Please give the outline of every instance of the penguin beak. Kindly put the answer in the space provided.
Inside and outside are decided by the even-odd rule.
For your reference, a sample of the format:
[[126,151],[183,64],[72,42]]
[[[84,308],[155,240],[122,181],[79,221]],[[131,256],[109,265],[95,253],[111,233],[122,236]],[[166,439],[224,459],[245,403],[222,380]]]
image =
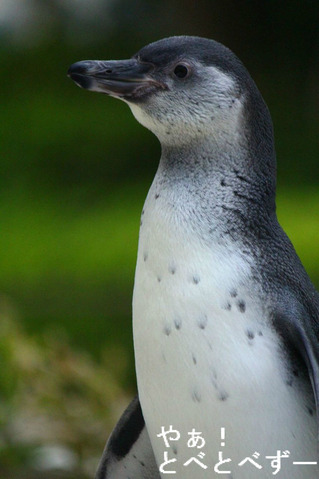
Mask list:
[[146,94],[158,89],[166,89],[165,84],[155,80],[150,76],[150,72],[155,68],[151,63],[142,63],[133,58],[133,59],[118,61],[93,61],[91,60],[78,62],[71,65],[68,71],[68,75],[76,84],[82,88],[107,94],[119,98],[128,99],[126,100],[140,98]]

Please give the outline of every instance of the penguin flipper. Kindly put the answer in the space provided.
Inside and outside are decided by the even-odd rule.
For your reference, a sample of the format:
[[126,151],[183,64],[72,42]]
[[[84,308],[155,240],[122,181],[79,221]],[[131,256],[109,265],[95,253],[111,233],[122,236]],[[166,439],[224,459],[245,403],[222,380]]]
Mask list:
[[160,479],[159,471],[156,463],[151,444],[145,424],[138,396],[136,396],[124,412],[107,442],[96,474],[95,479]]
[[318,432],[317,436],[319,442],[319,294],[312,286],[309,289],[312,293],[308,299],[304,304],[288,295],[283,308],[283,302],[280,308],[276,312],[274,316],[274,325],[288,347],[293,356],[299,356],[307,368],[312,387],[316,407],[317,417],[317,428]]

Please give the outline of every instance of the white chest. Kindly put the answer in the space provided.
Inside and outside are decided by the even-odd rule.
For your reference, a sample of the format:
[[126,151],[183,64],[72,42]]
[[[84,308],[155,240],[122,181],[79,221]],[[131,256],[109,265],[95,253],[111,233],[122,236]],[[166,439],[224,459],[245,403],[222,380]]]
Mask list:
[[[181,221],[165,207],[161,197],[151,190],[142,219],[133,302],[133,323],[136,366],[139,394],[144,416],[158,464],[163,463],[165,450],[176,459],[172,467],[182,479],[219,477],[214,471],[220,449],[232,459],[231,470],[233,479],[270,478],[273,471],[265,457],[276,454],[278,449],[291,451],[292,458],[279,477],[288,478],[315,478],[319,471],[312,466],[300,471],[300,466],[292,466],[292,461],[316,460],[315,422],[313,400],[309,388],[303,392],[296,376],[291,385],[278,339],[268,322],[266,312],[258,300],[257,291],[252,282],[250,266],[233,244],[207,246]],[[181,433],[180,439],[167,450],[162,438],[158,438],[162,425],[167,429],[171,425]],[[193,428],[201,432],[207,443],[201,451],[187,448],[188,434]],[[260,453],[261,470],[247,467],[239,468],[238,463],[247,456],[251,456],[256,451]],[[204,451],[206,468],[184,466],[186,460]],[[226,429],[226,445],[221,448],[221,427]],[[309,411],[313,407],[313,417]]]

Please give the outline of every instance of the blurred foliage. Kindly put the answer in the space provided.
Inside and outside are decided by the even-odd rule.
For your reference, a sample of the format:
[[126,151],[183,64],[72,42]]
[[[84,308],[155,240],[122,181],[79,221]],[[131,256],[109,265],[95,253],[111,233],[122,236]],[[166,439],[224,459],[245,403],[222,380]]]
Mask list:
[[111,426],[119,412],[119,405],[128,402],[118,384],[118,378],[122,376],[125,366],[124,356],[121,351],[113,348],[104,353],[100,364],[94,361],[90,357],[71,348],[63,331],[57,329],[54,334],[49,335],[43,334],[35,339],[25,334],[6,303],[5,298],[1,298],[0,363],[0,476],[4,477],[6,471],[18,471],[26,464],[31,469],[47,474],[52,470],[62,468],[70,471],[69,477],[92,476],[97,466],[101,451],[101,445],[106,439]]
[[[246,0],[235,2],[231,0],[91,0],[5,0],[0,3],[1,144],[0,207],[0,291],[19,314],[20,322],[0,304],[0,424],[0,477],[6,479],[43,477],[43,471],[34,468],[55,457],[61,447],[75,469],[64,477],[91,475],[102,450],[117,404],[122,405],[123,389],[132,391],[135,385],[131,322],[131,305],[140,211],[157,166],[160,150],[157,140],[136,122],[126,105],[111,98],[78,89],[66,76],[69,65],[77,60],[127,58],[144,45],[165,36],[187,34],[211,37],[226,44],[243,60],[264,96],[273,117],[278,157],[278,215],[312,279],[319,286],[318,214],[319,198],[318,185],[319,163],[318,120],[319,92],[317,85],[319,73],[319,2],[293,0],[289,2]],[[45,478],[60,477],[60,473],[46,470]]]

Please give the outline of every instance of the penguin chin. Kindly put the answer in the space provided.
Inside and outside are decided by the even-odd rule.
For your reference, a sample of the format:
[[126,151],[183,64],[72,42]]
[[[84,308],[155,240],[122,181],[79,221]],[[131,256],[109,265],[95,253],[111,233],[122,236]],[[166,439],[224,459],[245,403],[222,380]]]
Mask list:
[[123,99],[129,106],[135,119],[143,126],[152,132],[158,139],[162,145],[173,144],[179,143],[178,139],[179,137],[176,131],[178,126],[173,127],[161,121],[159,116],[155,117],[155,116],[148,113],[148,109],[144,100],[144,103],[127,101],[126,99]]
[[152,114],[153,108],[147,104],[147,101],[141,102],[128,101],[123,99],[129,106],[135,119],[142,125],[153,133],[158,139],[162,145],[182,145],[193,141],[196,136],[191,124],[187,125],[186,121],[181,122],[179,118],[174,124],[169,123],[165,117],[160,115],[160,108],[154,109],[157,111],[157,115]]
[[201,141],[207,143],[218,145],[229,142],[229,147],[231,142],[236,140],[245,127],[245,122],[243,116],[243,104],[239,101],[230,113],[229,109],[221,110],[217,109],[214,116],[206,115],[203,123],[203,117],[199,118],[195,115],[192,116],[187,109],[180,105],[180,114],[175,117],[172,112],[170,122],[164,112],[167,111],[167,105],[160,100],[156,94],[144,97],[143,101],[135,101],[131,99],[123,98],[119,98],[127,103],[130,108],[133,115],[138,122],[153,133],[158,139],[162,145],[169,146],[185,146],[196,143]]
[[147,113],[145,108],[137,102],[131,101],[131,99],[123,98],[123,99],[129,106],[135,119],[143,126],[148,129],[156,135],[156,131],[158,130],[159,125],[156,125],[155,121],[154,121],[153,117],[148,114]]

